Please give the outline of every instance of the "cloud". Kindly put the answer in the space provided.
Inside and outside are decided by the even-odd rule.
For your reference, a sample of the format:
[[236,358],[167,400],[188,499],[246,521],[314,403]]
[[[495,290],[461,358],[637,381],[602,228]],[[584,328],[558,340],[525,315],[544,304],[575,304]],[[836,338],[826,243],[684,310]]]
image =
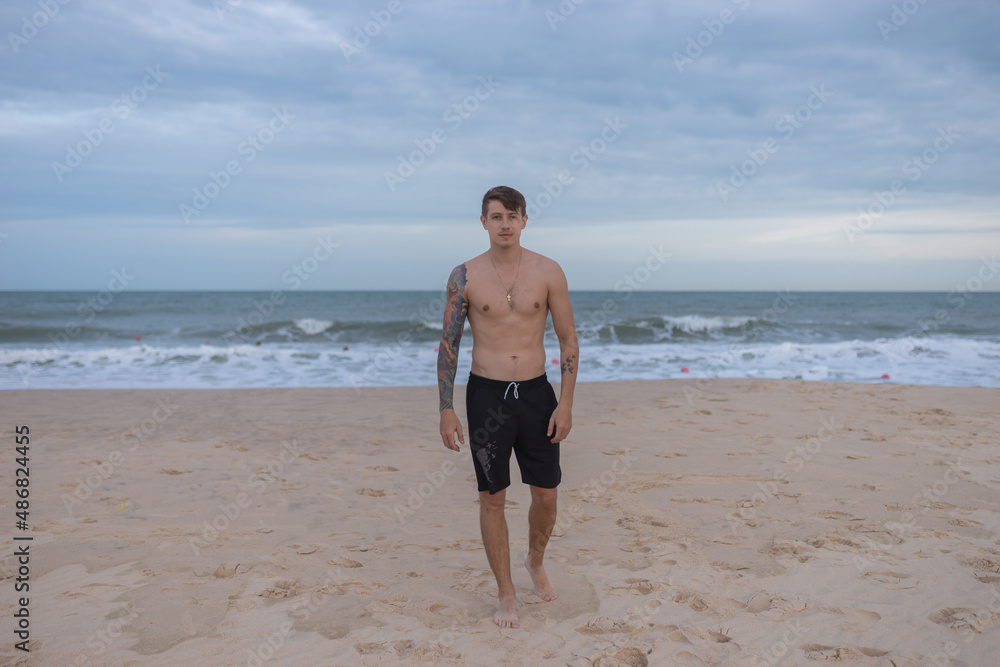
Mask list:
[[[451,222],[476,218],[480,193],[500,182],[520,188],[536,206],[533,225],[554,235],[587,232],[597,248],[658,242],[682,224],[686,252],[694,257],[730,244],[794,260],[804,251],[846,263],[863,251],[840,246],[836,223],[823,232],[810,220],[852,220],[897,179],[907,185],[892,213],[948,210],[958,236],[995,244],[996,226],[979,222],[981,211],[996,208],[994,164],[1000,139],[997,25],[1000,7],[990,3],[926,3],[893,24],[893,5],[863,2],[572,3],[525,1],[338,4],[236,0],[173,3],[73,0],[16,49],[9,36],[0,91],[0,194],[5,200],[0,226],[7,234],[17,224],[87,224],[95,239],[132,220],[157,220],[156,226],[135,223],[148,245],[169,227],[182,235],[193,231],[179,210],[234,160],[241,169],[196,217],[196,226],[253,230],[291,230],[321,225],[396,227],[406,243],[380,253],[390,267],[446,243]],[[915,247],[906,236],[932,236],[899,220],[900,227],[880,225],[867,237],[893,256],[951,259],[972,247],[962,239]],[[37,2],[19,0],[0,7],[0,20],[15,36],[39,9]],[[150,66],[170,74],[121,118],[115,102],[140,87]],[[248,159],[240,148],[264,131],[276,110],[287,109],[295,118]],[[906,165],[932,148],[943,127],[959,135],[915,180]],[[107,119],[115,124],[69,174],[55,169]],[[22,251],[43,256],[38,241],[23,235]],[[601,135],[615,118],[624,128],[611,142]],[[90,260],[84,256],[64,267],[66,281]],[[405,232],[429,225],[442,229],[443,238]],[[115,251],[132,257],[145,251],[124,244]],[[481,94],[484,79],[495,82],[488,95]],[[899,28],[885,35],[880,20]]]

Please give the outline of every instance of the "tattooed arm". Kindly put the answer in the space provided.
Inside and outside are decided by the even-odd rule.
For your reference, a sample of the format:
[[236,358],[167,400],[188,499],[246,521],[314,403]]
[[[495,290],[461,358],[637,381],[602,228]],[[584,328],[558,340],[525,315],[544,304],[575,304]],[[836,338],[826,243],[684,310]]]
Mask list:
[[565,275],[558,264],[554,264],[549,283],[549,291],[548,300],[554,329],[560,344],[561,375],[559,404],[550,419],[547,432],[552,442],[558,443],[568,435],[572,425],[571,413],[576,382],[579,357],[579,347],[571,303],[569,298],[567,281]]
[[464,444],[464,437],[461,424],[454,411],[453,400],[455,374],[457,370],[458,353],[468,309],[468,302],[465,294],[466,282],[466,266],[462,264],[453,270],[448,281],[442,336],[438,358],[438,375],[440,406],[440,433],[445,446],[459,452],[459,448],[455,441],[456,434],[460,443]]

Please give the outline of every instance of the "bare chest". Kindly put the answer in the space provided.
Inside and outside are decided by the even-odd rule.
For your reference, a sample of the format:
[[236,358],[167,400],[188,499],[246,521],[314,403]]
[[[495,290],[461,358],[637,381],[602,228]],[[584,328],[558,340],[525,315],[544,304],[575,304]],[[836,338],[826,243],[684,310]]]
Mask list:
[[546,318],[548,311],[548,290],[542,275],[538,272],[530,270],[522,270],[515,282],[510,275],[504,282],[490,266],[488,272],[480,268],[471,274],[468,283],[469,317],[474,320],[494,320],[512,318]]

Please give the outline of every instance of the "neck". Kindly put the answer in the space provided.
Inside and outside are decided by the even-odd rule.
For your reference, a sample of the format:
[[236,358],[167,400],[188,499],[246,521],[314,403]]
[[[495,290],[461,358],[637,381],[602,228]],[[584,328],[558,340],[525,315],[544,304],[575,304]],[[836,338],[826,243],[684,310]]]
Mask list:
[[523,250],[519,244],[507,247],[501,247],[491,243],[490,253],[494,261],[498,263],[508,263],[506,262],[516,263],[521,255]]

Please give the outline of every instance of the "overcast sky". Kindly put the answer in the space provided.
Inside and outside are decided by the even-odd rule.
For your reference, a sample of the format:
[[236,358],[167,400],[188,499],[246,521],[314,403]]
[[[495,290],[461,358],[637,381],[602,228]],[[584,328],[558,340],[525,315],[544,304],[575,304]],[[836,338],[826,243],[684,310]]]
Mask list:
[[99,289],[124,267],[132,289],[282,289],[282,274],[308,257],[302,289],[441,289],[452,267],[489,247],[478,219],[481,196],[490,186],[505,184],[521,190],[532,204],[522,243],[561,262],[574,289],[608,289],[658,252],[671,258],[644,286],[649,289],[952,289],[1000,251],[998,156],[1000,137],[1000,4],[994,0],[602,2],[596,0],[287,2],[259,0],[5,0],[0,7],[5,42],[0,47],[0,289]]

